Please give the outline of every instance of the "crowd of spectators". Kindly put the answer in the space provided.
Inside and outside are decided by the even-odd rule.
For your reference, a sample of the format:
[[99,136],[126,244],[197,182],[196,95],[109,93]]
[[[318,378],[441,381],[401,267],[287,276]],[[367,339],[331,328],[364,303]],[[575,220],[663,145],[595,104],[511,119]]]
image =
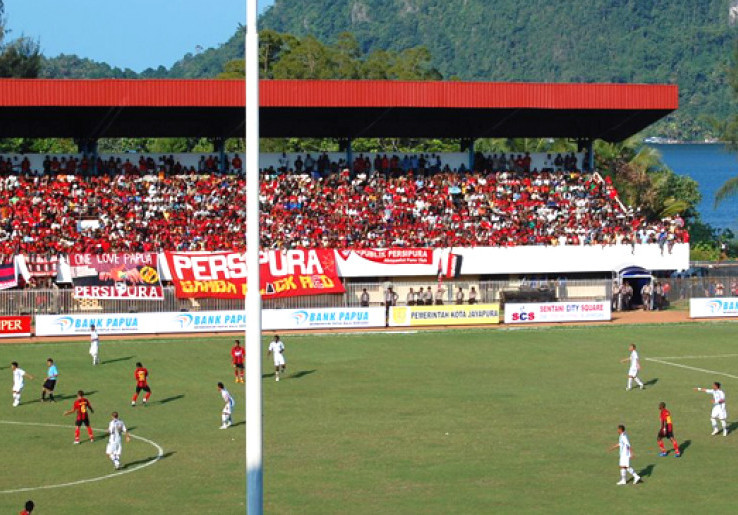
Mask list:
[[[559,245],[601,245],[655,243],[668,252],[676,242],[687,242],[689,237],[679,217],[649,223],[635,211],[624,211],[610,182],[575,169],[576,157],[567,156],[541,171],[528,169],[530,162],[524,154],[513,157],[501,172],[450,170],[441,164],[439,156],[420,156],[426,162],[417,170],[404,170],[405,158],[398,160],[402,174],[393,174],[395,155],[384,170],[384,156],[377,155],[379,170],[374,165],[356,172],[338,168],[320,156],[321,164],[294,170],[288,166],[263,170],[260,190],[262,243],[265,248],[315,247],[346,248]],[[215,156],[201,157],[199,167],[183,167],[173,159],[141,156],[135,161],[114,159],[102,162],[100,173],[90,174],[86,157],[45,159],[42,172],[26,171],[20,160],[21,173],[5,173],[0,179],[0,255],[84,252],[143,252],[167,250],[244,250],[245,184],[238,155],[229,158],[231,174],[211,173],[220,166]],[[501,165],[496,155],[483,165]],[[420,157],[407,157],[410,167]]]

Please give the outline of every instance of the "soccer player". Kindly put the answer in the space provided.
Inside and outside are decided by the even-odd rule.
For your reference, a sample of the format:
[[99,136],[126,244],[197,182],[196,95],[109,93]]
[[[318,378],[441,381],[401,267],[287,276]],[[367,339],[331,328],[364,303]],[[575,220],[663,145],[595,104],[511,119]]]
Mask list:
[[146,406],[151,394],[151,390],[148,384],[148,370],[143,366],[141,362],[137,362],[134,374],[134,377],[136,381],[136,389],[131,402],[131,406],[135,407],[136,405],[137,399],[141,391],[146,392],[142,401],[143,405]]
[[35,507],[35,505],[33,501],[32,500],[28,500],[25,504],[25,509],[19,513],[21,514],[19,515],[31,515]]
[[611,451],[619,447],[619,462],[621,479],[616,485],[625,485],[627,476],[626,473],[630,473],[633,478],[633,485],[637,484],[641,479],[630,465],[630,459],[634,457],[631,445],[628,437],[626,433],[624,425],[619,425],[618,428],[619,439],[618,443],[613,445],[609,450]]
[[114,467],[116,470],[120,468],[120,458],[122,450],[122,441],[121,434],[125,434],[126,442],[130,442],[130,437],[124,422],[118,418],[119,416],[118,412],[112,412],[110,422],[108,428],[109,441],[106,447],[106,453],[113,463]]
[[630,344],[629,347],[630,356],[619,361],[622,363],[630,362],[626,391],[630,391],[632,388],[632,383],[634,379],[642,391],[644,389],[644,385],[638,376],[641,367],[638,353],[635,344]]
[[240,344],[240,342],[237,338],[234,345],[231,350],[232,363],[234,368],[235,378],[235,383],[244,383],[244,368],[245,350]]
[[89,417],[89,413],[94,413],[94,409],[89,402],[89,400],[84,397],[84,392],[80,389],[77,393],[77,398],[74,403],[72,408],[64,413],[64,417],[76,411],[75,432],[75,437],[74,444],[80,444],[80,429],[82,425],[86,426],[90,442],[94,442],[94,437],[92,428],[90,426]]
[[220,393],[225,404],[221,414],[222,420],[222,424],[219,429],[227,429],[232,423],[232,410],[235,404],[234,399],[224,386],[222,382],[218,382],[217,386]]
[[54,391],[57,380],[58,374],[58,370],[52,358],[47,358],[47,375],[45,381],[43,385],[42,396],[42,402],[46,402],[46,396],[48,393],[50,402],[55,402],[54,395]]
[[279,336],[275,334],[274,340],[269,344],[268,351],[268,355],[273,355],[275,370],[275,375],[276,381],[280,381],[280,372],[284,372],[286,368],[286,361],[284,355],[285,347]]
[[20,403],[22,391],[24,387],[24,378],[33,379],[33,375],[29,374],[19,367],[18,362],[11,362],[11,366],[13,377],[13,384],[12,391],[13,401],[12,406],[17,407]]
[[673,434],[673,427],[671,415],[664,402],[660,402],[659,405],[661,426],[657,438],[657,442],[659,446],[660,450],[659,456],[664,457],[668,455],[663,443],[663,438],[669,438],[672,444],[677,458],[681,456],[678,443]]
[[91,331],[90,338],[90,347],[89,352],[92,357],[92,364],[95,365],[99,364],[99,336],[96,330],[96,327],[93,323],[90,327]]
[[727,411],[725,401],[726,397],[724,392],[721,388],[721,383],[717,381],[713,383],[713,389],[699,388],[695,388],[696,391],[703,392],[713,395],[713,405],[711,415],[711,422],[713,429],[712,435],[715,436],[720,432],[718,426],[717,420],[719,419],[722,425],[723,431],[723,436],[728,436],[727,417]]

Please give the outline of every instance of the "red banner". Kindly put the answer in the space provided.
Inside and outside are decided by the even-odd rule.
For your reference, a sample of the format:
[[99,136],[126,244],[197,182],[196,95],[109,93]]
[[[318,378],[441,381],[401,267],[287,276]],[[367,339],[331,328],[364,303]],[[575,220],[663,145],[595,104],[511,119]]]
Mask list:
[[[260,251],[260,288],[262,296],[266,298],[274,298],[346,292],[337,273],[334,251],[326,249],[295,249],[286,251]],[[245,254],[229,252],[196,253],[192,252],[166,252],[166,258],[178,298],[204,298],[208,297],[238,299],[244,298],[246,290],[246,265]]]
[[75,298],[116,299],[164,300],[163,290],[159,277],[157,255],[149,253],[122,253],[118,254],[70,254],[69,262],[74,290]]
[[31,332],[31,316],[0,316],[0,337],[17,337],[30,336]]
[[12,288],[19,286],[15,272],[15,266],[13,262],[6,264],[0,264],[0,290]]
[[359,249],[337,250],[337,251],[345,261],[352,253],[362,258],[373,262],[390,265],[406,264],[419,265],[429,265],[433,263],[433,248],[390,248],[388,249]]

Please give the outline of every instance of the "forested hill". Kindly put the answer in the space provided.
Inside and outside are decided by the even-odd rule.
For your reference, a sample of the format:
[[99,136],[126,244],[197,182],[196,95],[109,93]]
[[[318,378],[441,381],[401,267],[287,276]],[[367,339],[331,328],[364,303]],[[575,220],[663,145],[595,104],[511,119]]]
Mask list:
[[314,34],[322,42],[333,42],[341,31],[353,32],[365,51],[376,49],[399,49],[420,45],[426,45],[433,57],[433,64],[445,78],[456,76],[464,80],[505,81],[666,82],[679,84],[681,93],[679,114],[658,129],[684,138],[697,137],[703,130],[695,127],[695,119],[703,115],[727,116],[731,98],[725,74],[737,28],[731,26],[729,11],[735,0],[452,0],[276,0],[275,5],[262,16],[262,27],[298,35]]

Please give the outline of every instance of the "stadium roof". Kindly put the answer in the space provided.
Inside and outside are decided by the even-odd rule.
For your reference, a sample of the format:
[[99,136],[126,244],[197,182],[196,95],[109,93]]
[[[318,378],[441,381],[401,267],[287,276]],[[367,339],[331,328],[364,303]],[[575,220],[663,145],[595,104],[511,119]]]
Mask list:
[[[673,85],[439,82],[269,80],[260,83],[260,131],[262,137],[438,137],[461,138],[499,137],[557,137],[623,140],[678,108],[678,87]],[[0,137],[71,137],[85,139],[109,137],[240,137],[244,130],[245,85],[241,80],[77,80],[1,79],[0,84]]]

